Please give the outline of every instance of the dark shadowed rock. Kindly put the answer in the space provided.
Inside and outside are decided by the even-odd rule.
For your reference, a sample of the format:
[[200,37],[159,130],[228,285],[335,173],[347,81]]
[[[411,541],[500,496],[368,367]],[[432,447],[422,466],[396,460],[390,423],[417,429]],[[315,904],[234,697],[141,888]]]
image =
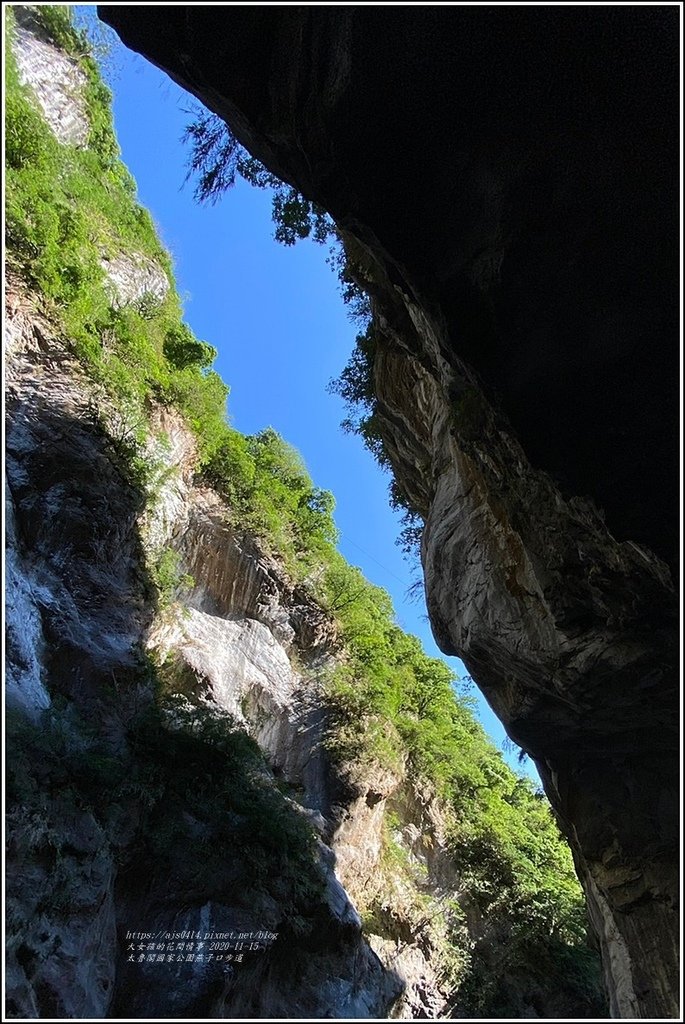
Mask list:
[[508,8],[133,7],[99,7],[128,45],[142,52],[227,120],[238,137],[264,164],[329,210],[357,248],[381,335],[375,373],[384,439],[400,484],[427,520],[422,550],[431,620],[442,650],[462,656],[514,739],[532,755],[572,844],[603,953],[613,1013],[624,1017],[677,1015],[676,920],[677,850],[677,608],[669,570],[677,561],[677,462],[677,10],[668,7]]

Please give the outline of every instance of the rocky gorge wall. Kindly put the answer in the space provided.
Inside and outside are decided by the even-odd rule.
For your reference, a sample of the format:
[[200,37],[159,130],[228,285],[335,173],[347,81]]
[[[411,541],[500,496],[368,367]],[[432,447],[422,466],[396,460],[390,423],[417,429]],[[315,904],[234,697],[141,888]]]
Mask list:
[[429,613],[441,649],[461,656],[515,741],[533,757],[572,847],[602,952],[613,1015],[621,1017],[677,1017],[678,674],[677,603],[671,572],[677,568],[677,454],[673,441],[677,407],[676,196],[677,21],[668,9],[577,11],[490,8],[396,12],[326,9],[127,9],[104,6],[98,10],[128,44],[153,60],[228,122],[237,137],[267,167],[330,212],[355,251],[355,272],[372,297],[377,344],[373,376],[382,437],[400,488],[425,519],[422,553]]
[[[6,291],[7,709],[7,1013],[9,1017],[431,1017],[495,1006],[513,1016],[597,1016],[601,1011],[594,957],[581,938],[531,953],[515,941],[529,924],[502,901],[482,900],[450,843],[455,816],[425,777],[409,769],[407,751],[390,765],[375,757],[336,756],[330,743],[337,727],[326,684],[345,654],[339,623],[236,516],[236,510],[197,473],[200,436],[168,398],[170,366],[164,347],[169,338],[203,360],[209,349],[179,327],[170,263],[147,225],[106,128],[107,99],[62,8],[44,15],[16,8],[8,75],[8,286]],[[197,931],[259,933],[262,948],[233,966],[214,957],[150,948],[149,937]],[[74,138],[61,127],[85,111],[101,125]],[[139,388],[163,354],[156,391]],[[483,751],[496,770],[505,768],[497,751]],[[166,334],[153,333],[163,314]]]
[[[249,536],[236,534],[216,493],[194,487],[195,439],[181,417],[160,407],[151,411],[143,457],[150,473],[142,480],[131,471],[131,416],[87,373],[39,290],[10,273],[5,297],[7,634],[7,737],[9,746],[7,892],[7,1013],[10,1018],[140,1016],[385,1016],[408,981],[383,964],[362,936],[360,917],[335,873],[333,829],[319,811],[330,813],[331,791],[321,748],[324,727],[317,687],[333,626]],[[12,38],[21,82],[30,87],[59,145],[83,147],[89,135],[78,62],[55,46],[29,13]],[[148,954],[126,939],[126,933],[146,931],[254,932],[270,935],[265,952],[240,968]],[[162,269],[144,255],[129,251],[100,260],[113,309],[164,298],[170,285]],[[173,550],[196,575],[185,604],[163,609],[150,571],[158,557]],[[203,708],[205,723],[224,711],[237,751],[212,757],[194,738]],[[164,684],[182,704],[162,720],[153,709]],[[305,672],[290,664],[296,653],[313,664]],[[327,839],[309,839],[311,825],[321,834]]]
[[[312,890],[284,870],[277,889],[240,878],[251,853],[241,853],[241,820],[213,840],[216,856],[196,858],[218,826],[197,782],[183,797],[170,790],[150,760],[141,764],[129,726],[153,701],[152,681],[141,668],[139,651],[144,638],[157,652],[174,652],[192,688],[177,680],[176,692],[229,711],[260,740],[273,769],[259,768],[278,795],[273,771],[305,790],[302,812],[286,797],[266,809],[288,821],[303,814],[322,831],[326,774],[316,762],[321,731],[309,681],[306,694],[286,652],[299,632],[315,650],[321,628],[302,605],[281,604],[283,581],[250,541],[224,533],[215,496],[194,494],[187,478],[175,477],[160,496],[155,528],[176,531],[190,566],[200,543],[224,552],[218,586],[194,586],[188,611],[161,616],[150,634],[153,613],[143,551],[152,522],[144,517],[145,497],[133,489],[120,468],[110,438],[92,418],[93,389],[43,319],[13,292],[9,327],[17,347],[8,363],[7,495],[18,527],[7,539],[15,573],[8,582],[8,702],[11,769],[8,872],[8,1015],[85,1017],[170,1015],[251,1016],[384,1016],[403,988],[404,980],[384,966],[362,937],[359,916],[334,872],[335,850],[319,841],[309,868]],[[131,964],[124,933],[151,929],[155,931],[267,931],[280,935],[264,969],[257,958],[234,976],[217,966]],[[191,439],[177,422],[170,424],[180,467]],[[289,932],[289,916],[299,909],[304,940]],[[201,563],[210,572],[218,563],[207,556]],[[298,981],[292,977],[292,956],[298,958]],[[292,899],[296,881],[306,893]]]
[[[237,530],[217,493],[194,480],[195,440],[178,414],[160,407],[151,411],[148,453],[154,468],[152,489],[134,484],[118,443],[121,412],[87,375],[19,281],[8,288],[6,373],[8,536],[7,666],[8,692],[7,1016],[11,1018],[127,1016],[436,1018],[460,1008],[459,986],[474,959],[495,973],[512,924],[501,913],[487,920],[466,892],[448,843],[444,809],[427,784],[378,765],[335,765],[326,750],[330,721],[323,684],[339,653],[334,624],[251,535]],[[130,933],[269,933],[268,947],[236,967],[182,962],[149,963]],[[595,997],[543,982],[523,964],[504,983],[520,1016],[592,1015]],[[191,738],[223,712],[229,715],[238,750],[225,749],[217,764]],[[160,605],[148,568],[169,549],[180,557],[173,601]],[[314,829],[312,848],[298,849],[300,822]],[[154,710],[164,695],[174,700],[160,721]],[[456,931],[449,923],[461,901]],[[283,854],[284,833],[295,849]]]

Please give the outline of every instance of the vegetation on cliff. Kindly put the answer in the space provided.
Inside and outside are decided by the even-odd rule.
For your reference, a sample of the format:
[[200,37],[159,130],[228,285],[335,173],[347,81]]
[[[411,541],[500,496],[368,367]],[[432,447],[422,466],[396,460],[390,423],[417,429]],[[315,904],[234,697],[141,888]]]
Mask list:
[[[137,202],[134,182],[119,157],[106,90],[83,35],[72,28],[68,8],[40,7],[36,12],[45,33],[86,70],[91,137],[85,149],[58,143],[27,90],[21,86],[9,46],[6,55],[7,248],[9,267],[40,295],[89,375],[119,408],[122,426],[119,441],[132,475],[146,487],[152,478],[144,455],[152,404],[174,407],[183,415],[198,441],[197,474],[222,495],[235,526],[256,535],[337,624],[341,649],[326,692],[332,724],[328,743],[330,754],[342,767],[379,762],[406,777],[424,781],[446,809],[450,849],[460,872],[461,896],[476,903],[482,913],[507,922],[507,963],[573,980],[594,999],[597,965],[587,949],[583,903],[568,849],[542,795],[508,768],[477,722],[467,697],[457,695],[455,676],[444,662],[427,657],[418,640],[397,627],[389,595],[369,582],[337,552],[333,495],[315,486],[299,454],[270,428],[248,437],[231,428],[225,416],[228,388],[211,368],[215,350],[186,326],[169,258],[160,243],[149,215]],[[265,885],[275,865],[294,876],[311,852],[311,835],[293,828],[282,804],[259,784],[258,753],[224,724],[209,723],[201,735],[168,734],[151,711],[130,737],[142,760],[140,783],[151,774],[166,800],[182,799],[180,787],[193,784],[195,766],[204,773],[200,801],[219,799],[227,812],[241,815],[254,832],[244,840],[270,852],[262,864]],[[259,186],[273,188],[278,237],[288,245],[311,232],[322,242],[335,232],[330,220],[244,154],[223,131],[212,137],[210,120],[192,134],[201,195],[214,198],[240,173]],[[171,285],[163,300],[148,294],[127,305],[114,303],[103,260],[132,252],[161,266]],[[362,416],[353,424],[382,463],[382,443],[374,429],[370,369],[373,351],[372,328],[367,326],[337,388],[346,400],[362,403]],[[490,1012],[500,996],[489,979],[479,977],[476,957],[469,983],[469,957],[465,952],[460,980],[474,1010]],[[362,319],[368,310],[346,263],[335,256],[344,289]],[[223,776],[216,763],[217,737],[228,772]],[[172,763],[186,765],[172,786]],[[99,752],[85,761],[97,776]],[[69,759],[57,758],[56,780]],[[154,809],[149,834],[155,844]]]
[[[330,698],[337,715],[337,727],[331,740],[331,751],[347,762],[373,758],[427,780],[450,810],[452,848],[467,885],[488,913],[513,913],[518,925],[518,941],[531,950],[541,941],[582,944],[586,933],[584,909],[568,846],[561,840],[547,802],[530,781],[511,772],[476,720],[468,698],[455,696],[455,677],[444,662],[426,657],[418,640],[397,628],[389,596],[369,583],[333,551],[317,549],[317,558],[326,557],[317,596],[338,621],[347,657],[331,683]],[[340,276],[342,295],[361,327],[352,356],[339,378],[330,385],[347,403],[349,414],[342,428],[359,435],[380,466],[389,465],[377,424],[373,383],[374,327],[370,304],[358,282],[360,272],[348,255],[331,217],[264,168],[242,148],[225,123],[205,110],[199,110],[185,135],[190,144],[189,177],[195,176],[195,197],[202,202],[216,202],[234,182],[237,173],[257,187],[271,189],[275,239],[288,246],[305,237],[330,246],[329,259]],[[402,542],[410,549],[420,535],[419,515],[408,506],[393,480],[390,490],[392,503],[407,512]],[[525,956],[519,947],[513,956]]]
[[[328,248],[327,262],[337,276],[341,295],[351,320],[359,326],[354,349],[340,376],[330,382],[329,389],[341,396],[349,412],[342,424],[343,431],[357,434],[382,469],[392,472],[378,423],[373,375],[376,327],[372,314],[372,305],[367,291],[369,274],[364,268],[364,259],[350,237],[345,240],[328,213],[270,172],[241,146],[226,123],[203,107],[195,107],[193,120],[187,127],[183,140],[190,145],[187,179],[195,180],[194,195],[199,202],[214,204],[234,185],[237,174],[255,187],[271,191],[275,241],[292,246],[299,240],[309,238]],[[419,510],[415,509],[392,474],[389,489],[390,505],[402,513],[403,528],[397,541],[409,558],[417,558],[423,524]]]

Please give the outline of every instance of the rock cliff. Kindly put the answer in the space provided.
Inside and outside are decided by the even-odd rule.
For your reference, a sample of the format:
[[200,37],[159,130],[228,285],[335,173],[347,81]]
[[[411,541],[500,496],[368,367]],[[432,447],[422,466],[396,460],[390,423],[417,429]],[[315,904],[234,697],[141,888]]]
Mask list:
[[[332,723],[323,683],[339,654],[335,625],[252,536],[235,529],[227,507],[213,490],[195,482],[195,440],[178,414],[161,407],[151,410],[146,450],[154,470],[152,487],[136,485],[120,449],[120,411],[88,376],[20,281],[8,288],[7,424],[8,574],[7,627],[9,794],[7,1016],[126,1017],[438,1017],[469,1005],[458,992],[473,963],[497,973],[497,950],[517,921],[506,912],[483,919],[450,851],[442,805],[426,783],[377,765],[332,762],[325,743]],[[261,949],[236,967],[186,962],[177,951],[163,964],[149,962],[149,936],[228,933],[270,934]],[[597,996],[569,987],[560,994],[521,962],[521,973],[504,980],[507,1003],[522,1016],[592,1015]],[[169,549],[178,553],[175,599],[160,606],[150,579],[150,564]],[[233,744],[216,763],[193,739],[220,724],[228,713]],[[302,822],[316,833],[313,847],[303,846]],[[154,711],[162,693],[170,702],[161,720]],[[294,849],[283,855],[283,833]]]
[[[388,762],[352,742],[341,757],[339,712],[331,698],[330,679],[349,658],[339,624],[306,579],[297,578],[198,471],[205,435],[190,426],[200,404],[216,409],[227,444],[233,438],[223,419],[224,386],[201,369],[212,352],[181,323],[169,264],[120,164],[108,119],[108,101],[83,39],[74,34],[65,8],[17,9],[8,49],[8,284],[6,299],[8,849],[7,866],[7,1016],[12,1017],[418,1017],[500,1011],[515,1016],[595,1016],[602,1011],[594,956],[587,947],[566,853],[544,803],[507,769],[445,683],[454,723],[465,723],[463,757],[471,737],[487,770],[500,775],[499,812],[513,823],[513,852],[531,871],[529,894],[483,868],[477,842],[488,844],[488,825],[458,850],[456,811],[401,747]],[[542,945],[530,942],[538,894],[568,916],[561,888],[570,886],[572,934],[542,914]],[[559,875],[541,892],[533,823],[548,838]],[[474,757],[471,802],[484,778]],[[350,728],[357,741],[366,715],[363,707]],[[513,890],[524,898],[523,911],[506,899]],[[417,731],[422,724],[416,713],[404,725]],[[493,836],[494,858],[507,853]],[[193,400],[181,411],[186,388]]]
[[357,276],[372,296],[378,340],[374,381],[383,437],[400,487],[425,519],[422,551],[428,606],[436,638],[445,651],[461,656],[512,736],[534,759],[571,844],[601,947],[613,1015],[625,1017],[677,1016],[677,607],[671,574],[677,563],[676,495],[677,315],[676,202],[677,12],[670,8],[481,8],[375,10],[358,8],[104,8],[98,10],[128,45],[142,52],[229,122],[238,139],[271,170],[329,211],[354,248]]
[[[190,436],[177,420],[168,423],[173,464],[186,470],[161,486],[154,506],[131,484],[117,457],[112,436],[93,417],[94,404],[106,418],[109,411],[47,322],[12,290],[9,327],[17,345],[8,364],[7,496],[18,527],[9,535],[8,668],[11,753],[8,879],[8,1012],[10,1016],[104,1017],[119,1010],[127,1016],[383,1016],[404,987],[401,977],[383,966],[361,935],[360,919],[334,872],[334,851],[318,840],[309,861],[303,854],[295,876],[271,864],[275,891],[249,875],[251,857],[269,855],[251,835],[249,809],[218,826],[218,811],[198,769],[154,763],[154,730],[135,740],[130,725],[152,704],[152,680],[139,661],[142,644],[154,650],[171,691],[187,697],[193,724],[195,707],[226,709],[257,738],[269,759],[257,769],[272,797],[262,809],[264,829],[272,816],[296,838],[301,813],[321,829],[327,805],[326,772],[320,763],[321,705],[315,701],[316,669],[295,673],[287,652],[300,637],[302,654],[318,651],[326,632],[313,609],[288,600],[282,573],[246,538],[237,538],[222,523],[216,495],[195,493],[188,479]],[[126,932],[269,932],[278,937],[263,966],[256,954],[242,972],[211,965],[134,963]],[[144,551],[167,540],[171,531],[189,567],[207,574],[193,585],[187,606],[153,617]],[[260,787],[249,775],[250,749],[236,768],[253,800],[259,801]],[[182,728],[172,716],[156,739],[172,758],[174,729]],[[275,775],[303,791],[297,804],[279,794]],[[182,790],[172,786],[172,771],[186,779]],[[181,746],[177,753],[192,760],[193,749]],[[299,951],[297,982],[291,975]]]
[[[8,713],[7,1008],[8,1017],[206,1016],[383,1017],[407,983],[375,954],[362,934],[360,918],[336,874],[332,822],[325,822],[333,791],[322,747],[324,724],[318,682],[335,639],[334,625],[250,535],[237,534],[217,493],[195,486],[196,440],[182,416],[161,405],[150,405],[143,420],[84,368],[55,306],[36,283],[11,273],[6,293],[7,709]],[[34,13],[17,10],[19,24],[10,39],[20,82],[28,86],[67,160],[70,147],[86,148],[90,133],[83,93],[87,79],[77,58],[59,49]],[[110,245],[96,262],[111,309],[158,308],[169,292],[169,280],[155,261],[131,248],[112,255]],[[148,940],[164,932],[259,936],[232,968],[226,955],[187,955],[178,941],[171,955]],[[172,551],[174,569],[162,595],[154,566]],[[173,699],[165,714],[155,712],[162,692]],[[197,579],[174,571],[181,560]]]

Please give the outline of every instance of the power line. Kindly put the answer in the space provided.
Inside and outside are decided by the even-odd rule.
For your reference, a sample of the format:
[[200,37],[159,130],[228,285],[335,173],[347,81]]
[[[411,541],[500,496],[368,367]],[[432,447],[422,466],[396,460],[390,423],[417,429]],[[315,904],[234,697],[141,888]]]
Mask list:
[[378,561],[375,557],[366,551],[353,540],[346,535],[341,534],[341,537],[345,537],[347,543],[351,544],[363,554],[390,575],[396,580],[401,583],[403,587],[408,588],[413,585],[401,579],[391,570]]

